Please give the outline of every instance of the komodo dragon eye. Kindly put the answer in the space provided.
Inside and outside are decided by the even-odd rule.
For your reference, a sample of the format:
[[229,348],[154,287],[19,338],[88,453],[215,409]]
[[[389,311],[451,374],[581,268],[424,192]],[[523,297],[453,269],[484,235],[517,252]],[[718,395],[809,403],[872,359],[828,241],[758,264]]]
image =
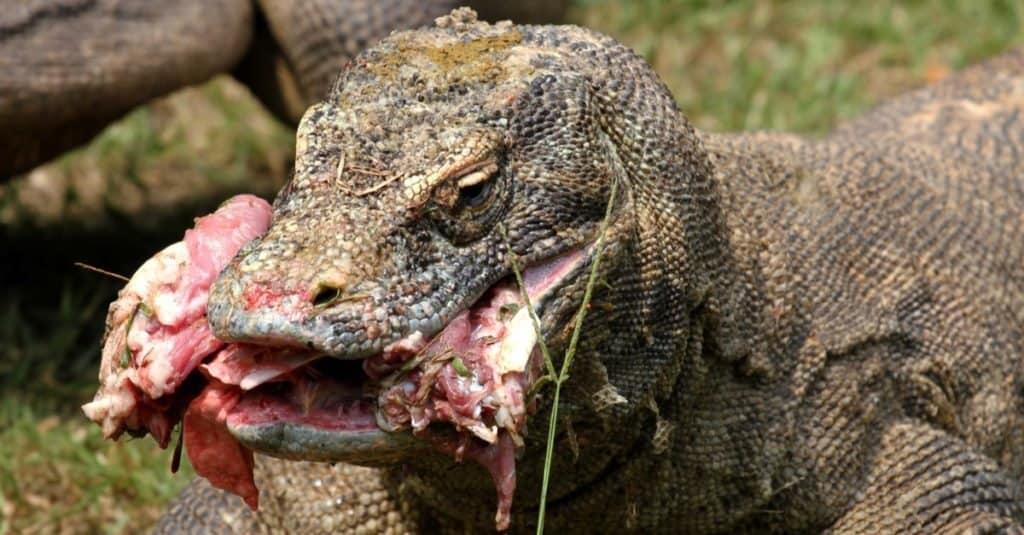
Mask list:
[[497,156],[479,162],[464,170],[435,192],[434,205],[429,211],[431,218],[439,230],[455,244],[460,245],[469,242],[485,233],[502,214],[508,205],[509,189],[502,162]]
[[458,203],[459,207],[474,210],[482,209],[486,203],[490,201],[495,190],[494,186],[495,178],[498,173],[498,168],[496,160],[483,163],[482,167],[464,175],[457,180],[459,191]]

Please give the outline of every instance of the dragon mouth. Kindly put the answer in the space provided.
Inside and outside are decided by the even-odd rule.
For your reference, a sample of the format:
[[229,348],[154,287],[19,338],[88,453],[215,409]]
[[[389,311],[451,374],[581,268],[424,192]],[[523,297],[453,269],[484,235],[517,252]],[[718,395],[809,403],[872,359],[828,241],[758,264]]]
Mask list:
[[[483,296],[448,322],[439,332],[426,336],[417,331],[386,346],[381,352],[360,360],[339,359],[324,354],[249,344],[230,344],[197,368],[215,388],[222,388],[237,395],[237,402],[222,416],[230,433],[247,447],[267,454],[311,460],[371,463],[391,459],[421,445],[422,441],[409,441],[406,429],[423,438],[451,439],[435,432],[440,421],[487,443],[495,443],[500,428],[518,436],[525,416],[523,397],[542,366],[536,346],[537,334],[514,278],[508,276],[484,292]],[[528,297],[539,312],[548,296],[584,263],[586,256],[579,248],[528,267],[523,276]]]
[[346,361],[321,357],[295,369],[267,379],[258,385],[247,385],[245,379],[238,385],[243,391],[236,406],[227,416],[227,424],[236,436],[245,428],[284,422],[290,422],[338,433],[379,432],[374,415],[375,399],[360,361]]
[[[480,463],[493,478],[498,496],[497,526],[507,528],[515,485],[515,450],[522,445],[528,413],[527,392],[543,368],[540,352],[536,350],[538,336],[520,291],[509,277],[489,289],[477,302],[454,317],[441,331],[428,337],[416,332],[387,346],[382,352],[362,360],[341,360],[320,354],[292,352],[261,346],[231,344],[198,369],[210,382],[185,414],[185,439],[194,465],[206,447],[221,464],[238,443],[251,450],[285,458],[377,464],[397,460],[429,447]],[[586,254],[578,250],[555,257],[524,272],[525,288],[532,304],[542,304],[555,288],[582,265]],[[221,470],[224,486],[245,496],[247,486],[245,465],[236,476]],[[204,436],[195,440],[189,428],[204,430]]]
[[[185,414],[185,441],[194,464],[207,447],[220,462],[239,443],[251,450],[282,457],[315,460],[379,463],[395,460],[431,445],[437,450],[479,462],[493,479],[498,493],[497,527],[508,528],[515,485],[515,450],[522,445],[527,413],[527,391],[544,367],[537,346],[538,334],[515,282],[507,278],[486,291],[483,296],[430,337],[416,332],[386,346],[383,352],[361,361],[341,360],[321,355],[291,353],[263,346],[231,344],[199,369],[211,382]],[[530,304],[542,304],[558,285],[579,270],[586,256],[582,250],[574,250],[533,266],[522,275]],[[236,475],[220,470],[223,486],[245,496],[249,484],[245,467]],[[189,427],[205,429],[207,444],[196,444]],[[226,415],[217,411],[229,407]]]

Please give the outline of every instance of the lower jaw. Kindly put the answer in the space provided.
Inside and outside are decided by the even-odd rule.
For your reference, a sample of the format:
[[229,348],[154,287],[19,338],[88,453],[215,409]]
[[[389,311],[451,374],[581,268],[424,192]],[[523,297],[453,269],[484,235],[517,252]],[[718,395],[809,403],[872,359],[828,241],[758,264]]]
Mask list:
[[377,428],[373,429],[340,431],[322,429],[306,425],[287,422],[274,422],[258,424],[236,424],[228,420],[228,430],[242,445],[257,452],[279,458],[325,462],[342,462],[364,465],[388,464],[400,461],[412,454],[430,451],[430,445],[407,432],[386,432]]

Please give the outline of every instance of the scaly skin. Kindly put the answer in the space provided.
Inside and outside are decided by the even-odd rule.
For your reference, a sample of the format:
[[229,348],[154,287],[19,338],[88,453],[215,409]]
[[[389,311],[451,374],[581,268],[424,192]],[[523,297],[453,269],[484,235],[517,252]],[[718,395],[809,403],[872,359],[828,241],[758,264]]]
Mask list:
[[[777,133],[714,135],[693,130],[657,77],[639,57],[611,39],[578,27],[488,26],[461,9],[431,29],[394,35],[355,59],[324,103],[309,110],[299,129],[295,178],[278,197],[269,233],[245,248],[214,284],[208,311],[216,334],[232,340],[305,345],[341,358],[361,358],[416,328],[430,334],[511,270],[499,224],[507,228],[511,249],[527,264],[593,243],[614,180],[619,187],[597,289],[561,405],[547,522],[550,532],[787,532],[886,533],[1020,530],[1024,514],[1024,358],[1024,119],[1024,51],[1011,53],[890,103],[820,140]],[[338,467],[336,484],[348,495],[316,516],[377,533],[390,518],[395,531],[493,530],[493,486],[482,468],[420,453],[381,469]],[[257,476],[275,507],[234,519],[239,531],[283,521],[306,522],[323,486],[324,466],[262,460]],[[519,469],[512,530],[534,530],[550,390],[532,419]],[[541,309],[544,336],[559,355],[586,278],[586,266],[568,277]],[[165,532],[191,525],[230,530],[209,507],[210,490],[199,483],[160,525]],[[254,431],[241,437],[262,452],[279,452],[314,433],[298,427],[284,435]],[[500,163],[484,192],[455,185],[466,166],[492,157]],[[292,456],[357,463],[367,460],[338,436],[330,451],[306,445]],[[339,297],[324,309],[313,309],[323,291]]]
[[[353,55],[393,31],[426,25],[461,2],[454,0],[194,0],[163,2],[134,0],[14,0],[0,10],[0,182],[87,141],[109,123],[148,100],[232,70],[276,116],[294,125],[308,106],[322,99],[336,75]],[[568,0],[513,2],[478,0],[467,3],[484,8],[492,21],[512,16],[538,22],[556,22],[564,13]]]

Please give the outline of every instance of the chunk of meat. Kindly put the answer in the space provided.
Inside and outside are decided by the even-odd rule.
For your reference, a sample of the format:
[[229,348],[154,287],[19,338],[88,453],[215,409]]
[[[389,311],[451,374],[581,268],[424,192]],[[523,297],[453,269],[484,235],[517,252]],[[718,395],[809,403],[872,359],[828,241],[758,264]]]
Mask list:
[[[378,400],[378,426],[388,430],[410,428],[416,434],[434,442],[441,449],[454,454],[458,460],[468,456],[486,468],[494,481],[498,497],[497,529],[507,529],[515,486],[515,449],[523,444],[522,434],[527,418],[526,392],[541,369],[542,361],[536,347],[537,336],[519,292],[508,282],[492,288],[488,296],[471,308],[459,314],[437,335],[405,363],[386,362],[386,357],[372,357],[365,362],[364,369],[370,377],[390,369],[392,373],[380,379],[383,387]],[[457,439],[434,436],[428,426],[436,423],[449,423],[455,428]]]
[[244,244],[265,232],[271,220],[271,207],[266,201],[251,195],[239,195],[228,200],[214,213],[196,220],[195,227],[186,232],[184,239],[162,250],[141,266],[109,308],[99,377],[100,387],[93,400],[82,407],[86,416],[100,424],[106,437],[115,438],[125,431],[135,434],[150,432],[162,447],[167,447],[173,426],[184,416],[190,457],[197,471],[214,474],[223,462],[237,469],[249,463],[248,483],[238,476],[238,469],[219,480],[255,506],[255,489],[251,481],[251,453],[236,451],[221,456],[203,445],[227,443],[218,439],[216,422],[222,422],[230,396],[209,386],[194,400],[178,390],[201,361],[226,345],[211,334],[205,313],[210,286],[217,275]]
[[183,429],[185,446],[193,466],[199,475],[206,478],[214,486],[237,494],[253,509],[258,508],[258,491],[253,478],[254,459],[252,451],[243,446],[229,434],[225,423],[229,412],[237,405],[241,392],[236,388],[228,387],[213,379],[189,405],[183,420]]
[[[454,454],[457,460],[468,457],[482,465],[490,473],[496,488],[498,505],[495,520],[497,530],[508,530],[512,501],[516,485],[515,450],[523,445],[522,437],[528,414],[527,392],[542,370],[543,362],[537,347],[538,336],[521,291],[508,279],[491,288],[484,298],[452,319],[444,329],[423,346],[403,346],[404,351],[391,351],[369,359],[363,364],[366,374],[381,381],[382,389],[378,399],[377,425],[386,430],[411,428],[416,435],[432,441],[441,450]],[[522,275],[526,292],[534,303],[581,265],[586,257],[582,250],[572,250],[528,268]],[[457,438],[433,434],[429,426],[438,422],[452,424]]]

